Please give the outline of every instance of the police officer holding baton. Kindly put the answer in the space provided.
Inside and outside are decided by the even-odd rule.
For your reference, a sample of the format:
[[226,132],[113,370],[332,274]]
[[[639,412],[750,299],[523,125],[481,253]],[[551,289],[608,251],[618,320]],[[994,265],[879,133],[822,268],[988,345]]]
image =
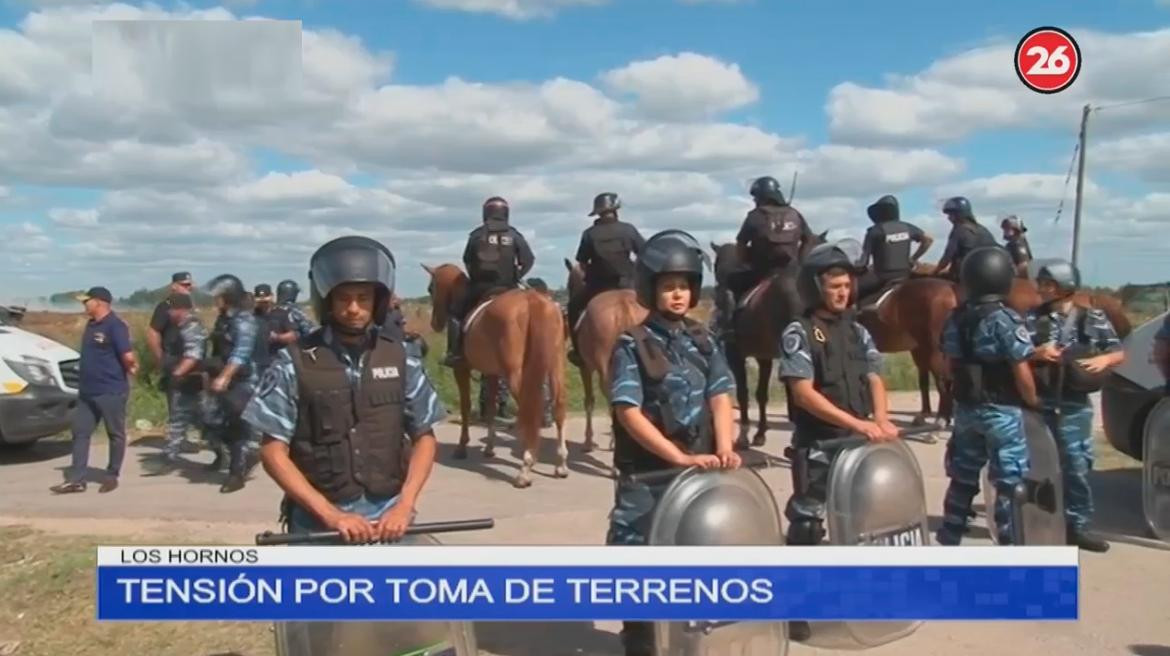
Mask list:
[[300,342],[278,353],[245,411],[243,418],[264,434],[260,457],[265,469],[285,493],[284,518],[290,533],[337,530],[346,542],[399,539],[413,519],[416,505],[433,466],[436,448],[433,426],[446,415],[419,359],[407,354],[401,341],[380,328],[385,322],[394,288],[395,262],[389,250],[375,240],[352,235],[325,243],[310,259],[311,301],[322,327]]

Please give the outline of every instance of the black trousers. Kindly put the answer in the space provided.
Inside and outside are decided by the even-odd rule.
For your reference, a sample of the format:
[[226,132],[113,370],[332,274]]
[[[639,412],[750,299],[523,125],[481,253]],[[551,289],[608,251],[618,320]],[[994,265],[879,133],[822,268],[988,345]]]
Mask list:
[[72,424],[72,470],[69,480],[76,483],[84,482],[88,470],[89,452],[92,435],[100,421],[104,423],[110,443],[108,463],[106,473],[112,477],[118,477],[124,460],[127,445],[125,424],[128,393],[122,394],[83,395],[79,397]]

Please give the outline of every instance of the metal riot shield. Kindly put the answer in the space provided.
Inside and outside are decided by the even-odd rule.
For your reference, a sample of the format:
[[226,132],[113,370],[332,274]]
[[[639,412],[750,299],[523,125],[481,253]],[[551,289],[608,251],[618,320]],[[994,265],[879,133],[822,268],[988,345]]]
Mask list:
[[1143,445],[1143,508],[1147,523],[1155,537],[1170,543],[1170,398],[1162,398],[1151,411],[1144,426]]
[[[757,472],[745,467],[733,470],[706,470],[691,468],[677,475],[665,491],[655,509],[648,539],[649,545],[782,545],[784,541],[779,509],[772,492]],[[690,622],[654,622],[655,652],[658,656],[784,656],[788,651],[787,623],[782,621],[766,622]]]
[[[1013,545],[1067,545],[1066,521],[1064,515],[1063,483],[1060,453],[1055,439],[1040,413],[1023,408],[1024,430],[1030,465],[1022,483],[1016,486],[1011,504]],[[986,521],[993,543],[999,543],[994,511],[997,492],[990,483],[989,474],[986,469],[983,476]]]
[[[277,656],[478,656],[479,653],[472,623],[459,622],[319,621],[277,622],[274,629]],[[395,545],[439,545],[441,541],[428,534],[408,535],[402,537]]]
[[[826,515],[829,537],[831,545],[920,546],[930,545],[924,478],[916,457],[903,440],[875,444],[859,437],[847,440],[831,466],[827,488]],[[920,621],[866,621],[862,622],[810,622],[811,635],[806,644],[820,648],[847,649],[867,649],[908,637],[922,625]]]

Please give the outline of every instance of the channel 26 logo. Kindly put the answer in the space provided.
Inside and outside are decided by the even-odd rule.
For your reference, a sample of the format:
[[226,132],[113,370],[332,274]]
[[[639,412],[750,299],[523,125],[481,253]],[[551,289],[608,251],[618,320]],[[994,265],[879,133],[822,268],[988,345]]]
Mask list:
[[1068,32],[1056,27],[1046,26],[1031,30],[1017,44],[1014,56],[1014,64],[1017,75],[1023,84],[1035,92],[1047,94],[1054,94],[1070,87],[1079,75],[1081,64],[1081,52],[1078,44]]

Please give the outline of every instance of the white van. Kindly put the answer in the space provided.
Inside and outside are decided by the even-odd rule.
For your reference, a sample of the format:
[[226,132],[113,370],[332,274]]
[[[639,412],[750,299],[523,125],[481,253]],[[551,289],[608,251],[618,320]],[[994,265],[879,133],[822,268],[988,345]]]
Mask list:
[[80,355],[74,350],[41,336],[28,332],[17,327],[22,312],[20,308],[0,308],[0,446],[27,446],[42,438],[69,429],[77,402]]

